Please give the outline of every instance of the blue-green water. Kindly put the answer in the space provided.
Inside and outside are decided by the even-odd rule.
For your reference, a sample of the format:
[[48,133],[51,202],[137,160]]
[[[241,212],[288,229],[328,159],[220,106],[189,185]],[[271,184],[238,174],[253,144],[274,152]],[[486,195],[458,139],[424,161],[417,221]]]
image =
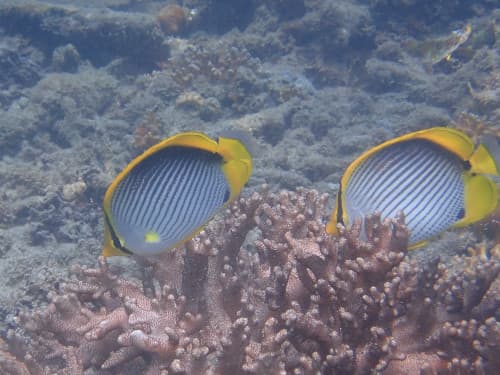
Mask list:
[[[299,186],[329,194],[329,198],[320,201],[323,212],[313,219],[320,226],[327,222],[344,169],[364,151],[395,136],[434,126],[448,126],[463,130],[477,141],[481,135],[496,138],[499,130],[500,77],[499,4],[491,1],[420,1],[236,0],[137,1],[129,0],[83,1],[0,1],[0,277],[0,329],[4,338],[8,329],[22,327],[13,318],[20,312],[47,306],[50,294],[66,281],[72,264],[96,267],[103,240],[102,200],[107,187],[128,162],[159,140],[180,132],[201,131],[215,138],[228,127],[250,132],[259,144],[252,175],[241,196],[249,197],[265,183],[271,191],[295,191]],[[321,304],[318,320],[330,328],[294,338],[290,323],[286,323],[296,305],[283,303],[273,293],[278,289],[280,271],[288,281],[303,277],[310,282],[307,296],[282,280],[282,292],[295,297],[302,309],[314,315],[309,296],[317,293],[317,278],[328,271],[309,271],[323,254],[292,271],[299,256],[282,254],[293,265],[283,272],[285,261],[262,257],[259,267],[250,261],[263,229],[257,226],[242,232],[244,251],[226,264],[243,279],[231,284],[236,292],[216,307],[209,307],[210,291],[221,287],[210,273],[226,261],[211,263],[195,257],[184,260],[193,270],[184,272],[181,255],[173,257],[163,271],[172,273],[173,294],[181,293],[181,284],[189,285],[193,295],[186,311],[208,315],[204,322],[220,327],[223,337],[239,317],[265,322],[271,315],[289,336],[280,343],[263,342],[262,326],[245,325],[260,334],[229,338],[239,350],[220,352],[209,338],[211,329],[188,337],[196,343],[178,345],[187,353],[198,345],[208,350],[214,373],[346,373],[375,371],[376,363],[361,356],[367,337],[377,336],[370,328],[379,323],[404,348],[403,338],[378,321],[361,329],[348,345],[358,351],[343,363],[329,348],[342,346],[333,333],[339,307],[363,314],[359,305],[345,305],[345,300]],[[498,243],[498,223],[495,218],[481,225],[448,232],[411,254],[422,270],[438,257],[449,269],[464,269],[464,263],[451,263],[450,258],[484,242],[491,268],[499,267],[491,249]],[[485,322],[489,318],[498,318],[498,298],[485,307],[469,295],[498,295],[497,272],[490,271],[475,285],[476,272],[466,278],[476,287],[455,298],[470,301],[453,311],[457,320]],[[488,350],[465,348],[449,354],[470,362],[479,357],[491,371],[500,345],[497,338],[490,338]],[[110,264],[121,266],[120,276],[139,283],[145,280],[151,297],[154,280],[143,273],[144,265],[128,259],[111,259]],[[96,357],[96,365],[84,359],[83,373],[126,373],[123,367],[100,368],[107,358]],[[181,353],[174,350],[160,359],[158,368],[174,370]],[[129,367],[129,373],[145,373],[143,362],[153,358],[139,351]],[[250,314],[230,305],[246,297],[262,309]],[[252,367],[246,357],[260,355],[259,363],[287,363],[286,367]],[[404,352],[417,363],[427,352],[437,353],[436,347]],[[47,361],[52,373],[61,373],[70,360]],[[187,360],[186,373],[203,373],[208,368]],[[464,30],[470,24],[471,34],[461,42],[454,39],[454,30]],[[86,294],[79,303],[90,310],[99,308]],[[80,348],[82,332],[63,344]],[[381,281],[371,274],[362,288]],[[433,314],[450,318],[450,310]],[[492,322],[485,331],[499,332]],[[402,301],[402,311],[411,307],[408,301]],[[373,351],[382,350],[375,337]],[[110,341],[116,344],[117,331],[113,331]],[[0,369],[5,369],[5,356],[0,358]],[[294,247],[281,236],[282,246]],[[260,293],[245,295],[247,288]],[[462,357],[462,351],[470,351],[473,355]],[[75,312],[81,324],[86,320]]]

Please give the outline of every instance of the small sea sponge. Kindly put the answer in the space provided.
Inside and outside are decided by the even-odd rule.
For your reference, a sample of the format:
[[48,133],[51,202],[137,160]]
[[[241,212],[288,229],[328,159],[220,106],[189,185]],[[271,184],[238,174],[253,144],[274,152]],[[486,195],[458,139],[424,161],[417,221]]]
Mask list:
[[486,107],[496,108],[500,103],[500,71],[496,70],[491,74],[490,74],[479,88],[474,88],[469,81],[467,84],[468,88],[471,95],[481,106]]
[[135,149],[139,150],[143,150],[148,148],[159,142],[162,138],[160,134],[161,132],[161,124],[156,116],[155,112],[151,112],[146,115],[144,120],[136,127],[133,133],[133,145]]
[[205,101],[203,97],[198,93],[193,91],[189,91],[181,94],[177,98],[175,103],[176,107],[183,108],[181,107],[188,108],[194,108],[198,109],[204,106],[205,105]]
[[175,106],[191,112],[206,121],[213,119],[219,116],[221,111],[221,106],[218,100],[214,97],[205,98],[197,92],[192,91],[188,91],[179,95],[175,102]]
[[161,8],[157,16],[157,19],[162,29],[165,33],[172,34],[176,34],[182,31],[186,25],[188,20],[188,11],[184,8],[176,4],[170,4],[162,8]]
[[78,180],[78,181],[64,185],[62,189],[62,198],[67,201],[72,201],[83,194],[86,190],[87,189],[87,185],[84,181],[80,180]]

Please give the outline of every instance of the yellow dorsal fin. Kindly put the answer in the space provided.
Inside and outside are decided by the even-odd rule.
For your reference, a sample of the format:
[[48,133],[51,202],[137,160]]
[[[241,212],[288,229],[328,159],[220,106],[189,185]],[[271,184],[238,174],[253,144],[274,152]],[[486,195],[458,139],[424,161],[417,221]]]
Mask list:
[[469,161],[471,165],[471,170],[476,173],[479,173],[493,175],[498,175],[499,173],[498,167],[492,155],[488,149],[481,143],[470,158]]
[[244,144],[240,141],[236,139],[219,137],[217,153],[222,156],[224,160],[223,171],[230,185],[231,193],[229,200],[231,200],[236,197],[247,182],[252,172],[252,159],[250,154]]
[[214,153],[217,152],[217,142],[203,133],[199,132],[185,132],[173,136],[166,139],[150,149],[153,153],[159,150],[163,149],[168,146],[183,146],[187,147],[196,148]]
[[411,133],[399,138],[400,140],[419,139],[425,139],[434,143],[444,148],[464,161],[469,160],[474,152],[475,146],[473,141],[464,133],[455,129],[443,127],[435,127]]
[[494,175],[499,175],[498,166],[491,152],[482,143],[476,148],[472,140],[464,133],[455,129],[442,127],[435,128],[427,129],[420,132],[412,133],[418,135],[418,138],[426,139],[443,147],[460,158],[461,160],[470,162],[472,172]]
[[480,220],[484,218],[495,210],[498,204],[498,189],[496,184],[488,177],[481,175],[476,175],[472,173],[468,173],[464,175],[465,189],[465,217],[453,225],[456,227],[462,227]]

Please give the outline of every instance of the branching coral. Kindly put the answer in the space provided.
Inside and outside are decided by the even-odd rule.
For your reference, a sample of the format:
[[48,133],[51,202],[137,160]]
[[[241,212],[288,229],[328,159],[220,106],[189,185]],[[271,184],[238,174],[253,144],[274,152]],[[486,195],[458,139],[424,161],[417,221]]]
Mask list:
[[73,270],[75,277],[52,296],[52,303],[44,310],[19,315],[19,333],[9,332],[8,345],[1,345],[0,367],[2,373],[15,374],[30,370],[35,373],[82,374],[91,370],[100,374],[158,374],[163,373],[212,374],[364,374],[368,373],[401,374],[491,373],[499,365],[500,325],[500,296],[499,292],[500,252],[494,249],[489,254],[478,252],[457,260],[448,268],[436,261],[421,267],[406,257],[407,230],[402,217],[382,222],[376,214],[365,219],[366,242],[360,239],[361,225],[357,223],[349,230],[342,228],[339,240],[326,235],[323,229],[324,211],[327,196],[310,190],[273,194],[264,190],[231,205],[225,214],[184,247],[154,259],[140,260],[145,272],[140,283],[122,277],[101,257],[97,269],[77,267]]
[[161,68],[177,82],[181,86],[187,85],[198,79],[204,80],[210,82],[231,82],[238,77],[238,68],[243,69],[243,67],[251,71],[258,71],[260,67],[260,61],[252,57],[246,49],[233,46],[228,46],[227,43],[219,43],[219,45],[209,48],[212,46],[193,45],[189,45],[185,47],[182,54],[174,54],[171,59],[161,64]]
[[496,108],[500,102],[500,73],[498,70],[494,70],[487,78],[481,88],[475,90],[469,82],[468,87],[470,95],[483,107],[492,107]]
[[141,122],[137,126],[134,130],[133,136],[134,140],[133,145],[136,150],[141,151],[152,146],[157,143],[161,141],[160,130],[160,123],[156,116],[155,112],[149,112]]
[[452,122],[451,126],[460,130],[461,130],[471,137],[477,144],[483,141],[485,137],[500,137],[500,129],[494,124],[489,122],[474,114],[466,112],[461,112],[456,120]]
[[[184,92],[196,92],[205,97],[207,102],[203,107],[210,107],[214,105],[212,97],[225,106],[230,107],[238,113],[249,112],[255,109],[250,98],[254,98],[257,94],[262,93],[267,89],[262,79],[265,75],[262,69],[260,60],[252,56],[246,47],[237,45],[221,40],[214,44],[205,39],[198,40],[188,44],[184,41],[177,39],[172,39],[169,43],[172,49],[172,56],[167,60],[159,64],[162,72],[155,75],[155,79],[159,79],[163,76],[167,77],[173,82]],[[225,86],[219,90],[213,89],[221,85]],[[218,112],[217,108],[213,109],[208,112]]]

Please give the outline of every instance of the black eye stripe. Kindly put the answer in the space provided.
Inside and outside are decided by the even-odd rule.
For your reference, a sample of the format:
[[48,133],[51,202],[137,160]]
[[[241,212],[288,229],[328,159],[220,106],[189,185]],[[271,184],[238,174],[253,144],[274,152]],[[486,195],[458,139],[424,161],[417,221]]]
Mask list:
[[115,232],[110,222],[108,215],[105,212],[105,218],[106,224],[109,230],[114,247],[125,253],[129,255],[133,255],[133,253],[121,245],[120,241]]
[[343,220],[343,216],[342,197],[342,186],[343,185],[339,184],[339,190],[337,194],[337,205],[338,209],[337,214],[337,223],[339,223],[343,225],[345,225],[344,221]]

